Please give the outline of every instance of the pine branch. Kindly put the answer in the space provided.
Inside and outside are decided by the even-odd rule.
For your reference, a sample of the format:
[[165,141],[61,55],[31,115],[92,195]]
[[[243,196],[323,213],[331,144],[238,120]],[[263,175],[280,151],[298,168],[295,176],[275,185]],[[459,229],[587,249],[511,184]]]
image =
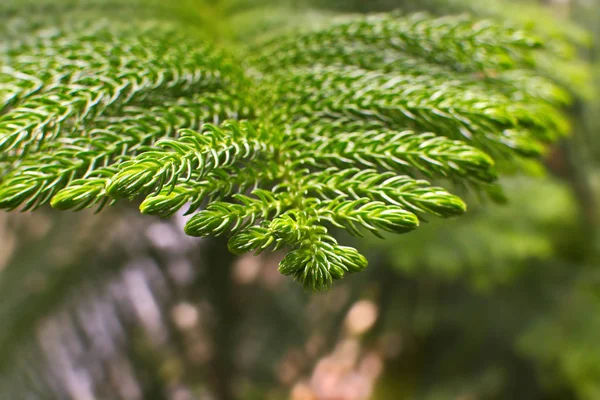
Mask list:
[[571,99],[565,90],[547,78],[537,75],[526,69],[520,69],[503,71],[489,70],[474,72],[456,72],[447,65],[431,63],[422,59],[391,48],[378,48],[366,43],[357,43],[341,38],[333,42],[316,41],[305,47],[299,46],[295,40],[290,40],[288,46],[283,45],[278,41],[275,50],[255,56],[253,63],[260,66],[262,70],[271,73],[288,66],[307,66],[317,64],[356,66],[369,71],[378,71],[386,73],[398,72],[410,75],[413,80],[425,77],[433,77],[462,87],[502,94],[519,101],[524,99],[539,100],[564,106]]
[[[558,107],[570,102],[566,89],[537,70],[544,48],[538,38],[524,31],[464,16],[435,18],[426,15],[350,17],[329,22],[320,17],[320,28],[258,41],[248,39],[243,52],[228,42],[235,54],[214,47],[183,12],[183,3],[151,22],[138,15],[125,23],[121,20],[88,23],[101,6],[76,22],[69,19],[79,11],[47,21],[63,21],[50,31],[44,29],[42,13],[12,32],[0,51],[0,172],[0,208],[29,210],[48,204],[59,209],[101,208],[120,199],[144,198],[139,209],[145,214],[171,216],[186,206],[191,217],[185,228],[187,234],[204,237],[230,235],[229,246],[234,254],[288,248],[279,270],[314,290],[323,290],[348,273],[364,270],[368,262],[354,249],[340,246],[328,230],[336,227],[355,235],[409,232],[430,216],[451,217],[465,213],[467,204],[444,188],[432,186],[421,177],[487,190],[497,177],[496,164],[517,163],[523,157],[534,157],[568,131],[568,124]],[[171,7],[157,4],[155,11]]]
[[499,69],[511,69],[517,66],[531,66],[534,62],[531,51],[542,46],[541,40],[532,34],[503,26],[488,20],[477,20],[467,16],[452,16],[433,19],[425,14],[416,14],[403,18],[383,14],[351,19],[334,24],[328,28],[284,38],[277,37],[262,45],[266,48],[264,57],[277,59],[279,54],[289,54],[299,48],[303,49],[325,45],[348,42],[368,45],[379,50],[386,49],[393,49],[406,54],[420,57],[426,61],[439,64],[450,65],[456,70],[469,71],[483,71],[490,68]]
[[367,260],[354,249],[338,245],[336,240],[328,234],[326,228],[317,224],[316,216],[310,217],[304,212],[292,211],[282,215],[268,224],[252,227],[233,236],[229,243],[230,250],[237,254],[252,251],[260,252],[272,246],[280,249],[284,244],[295,248],[281,262],[279,270],[282,274],[292,276],[307,288],[313,290],[321,290],[329,288],[334,280],[342,279],[346,273],[352,273],[362,271],[367,265]]
[[140,206],[140,211],[145,214],[167,217],[171,216],[187,205],[186,215],[198,210],[205,203],[212,204],[236,193],[243,193],[251,189],[257,189],[259,185],[267,185],[276,181],[281,175],[280,168],[272,162],[261,163],[253,162],[253,169],[238,167],[231,167],[224,169],[212,171],[202,178],[195,170],[189,180],[179,180],[173,188],[163,189],[155,195],[148,196]]
[[[98,29],[76,35],[65,34],[49,40],[44,39],[30,47],[31,56],[22,48],[14,50],[19,54],[14,61],[9,57],[12,68],[25,71],[35,68],[53,72],[34,90],[20,90],[7,83],[10,99],[21,99],[0,118],[0,151],[5,152],[14,149],[24,152],[32,145],[39,147],[43,142],[54,139],[62,132],[81,125],[106,112],[109,107],[122,106],[144,97],[153,92],[160,91],[163,96],[166,90],[178,95],[201,88],[209,88],[222,83],[222,77],[230,69],[223,60],[196,46],[184,45],[173,46],[176,41],[186,41],[186,37],[174,31],[167,30],[158,35],[152,30],[144,30],[129,40],[118,39],[118,33],[125,35],[129,32],[113,32],[106,29]],[[99,56],[100,52],[110,50],[116,58]],[[98,42],[98,37],[106,36],[103,42]],[[112,48],[114,42],[120,43],[120,47]],[[156,38],[149,41],[146,35]],[[102,49],[102,43],[110,47]],[[89,52],[96,56],[90,59]]]
[[274,106],[281,108],[286,115],[300,114],[333,118],[344,117],[362,120],[373,119],[382,122],[390,128],[402,130],[407,127],[439,133],[454,139],[475,141],[475,145],[488,151],[510,153],[507,147],[528,155],[536,155],[541,145],[535,142],[553,140],[566,131],[567,125],[563,118],[555,113],[549,104],[516,103],[509,99],[465,89],[458,84],[454,84],[427,76],[415,78],[408,76],[375,73],[357,69],[333,67],[318,67],[313,68],[293,70],[282,76],[276,96],[279,102]]
[[333,167],[325,171],[308,176],[305,184],[309,192],[313,192],[319,197],[331,200],[342,197],[357,200],[367,198],[373,201],[385,202],[422,215],[429,214],[439,217],[450,217],[460,215],[466,211],[466,205],[460,198],[439,187],[432,187],[426,180],[416,180],[406,176],[399,176],[392,172],[381,173],[376,170],[368,169],[363,170],[356,168],[341,170]]
[[223,202],[215,202],[209,205],[205,210],[201,211],[191,218],[186,225],[185,230],[188,235],[195,236],[219,236],[228,233],[234,233],[244,229],[254,224],[259,218],[265,219],[282,214],[282,212],[289,208],[295,199],[288,193],[274,193],[258,189],[252,192],[254,198],[237,194],[233,198],[242,204],[235,204]]
[[[43,154],[26,160],[4,179],[0,187],[0,208],[14,209],[23,205],[25,209],[36,208],[46,203],[60,190],[67,186],[76,179],[84,179],[99,167],[105,167],[115,162],[124,162],[153,144],[159,139],[176,135],[178,129],[198,129],[207,121],[213,122],[238,116],[236,109],[242,109],[231,96],[224,94],[215,94],[167,103],[163,106],[144,109],[133,107],[125,108],[120,117],[96,118],[96,128],[87,131],[83,130],[74,137],[62,138],[43,147]],[[226,109],[221,103],[230,104]]]
[[119,171],[113,178],[107,188],[107,192],[113,197],[131,197],[141,193],[152,191],[158,192],[165,186],[174,186],[180,178],[187,180],[191,179],[194,170],[200,177],[219,168],[230,166],[240,161],[250,161],[262,153],[268,153],[273,152],[273,147],[266,142],[267,138],[264,131],[257,132],[250,124],[230,121],[224,123],[219,127],[212,124],[205,124],[201,133],[190,130],[183,131],[178,139],[163,139],[156,143],[156,147],[161,150],[150,150],[143,153],[132,160],[124,162],[119,166]]
[[358,227],[365,228],[375,235],[382,238],[381,231],[396,233],[405,233],[417,228],[419,224],[417,216],[411,212],[406,210],[399,206],[391,205],[381,202],[373,201],[367,198],[355,200],[345,200],[337,199],[318,203],[315,207],[315,211],[318,217],[318,220],[328,222],[339,228],[345,229],[350,233],[356,236],[362,236]]
[[[414,174],[420,172],[428,176],[459,177],[466,180],[490,182],[497,178],[493,170],[494,162],[489,156],[477,149],[458,141],[453,141],[430,134],[416,134],[411,131],[400,132],[388,131],[366,131],[362,132],[340,134],[333,136],[314,136],[319,145],[298,141],[299,164],[313,165],[322,168],[333,166],[341,167],[355,165],[370,168],[377,168],[398,173]],[[307,154],[303,160],[302,156],[304,150]]]

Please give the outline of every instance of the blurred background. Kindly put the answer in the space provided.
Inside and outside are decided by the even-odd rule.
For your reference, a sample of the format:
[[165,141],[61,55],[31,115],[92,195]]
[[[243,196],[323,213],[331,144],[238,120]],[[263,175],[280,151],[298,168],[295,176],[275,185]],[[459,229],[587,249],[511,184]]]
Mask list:
[[501,205],[470,198],[468,215],[455,220],[433,221],[411,235],[361,240],[345,238],[371,260],[368,270],[336,284],[332,290],[319,294],[308,293],[277,271],[280,254],[233,258],[222,241],[192,239],[183,234],[184,217],[162,220],[140,215],[135,206],[120,205],[99,215],[63,213],[46,209],[32,214],[0,213],[0,399],[109,399],[221,400],[240,399],[345,400],[481,400],[488,399],[565,400],[600,400],[600,97],[594,93],[600,88],[600,0],[503,1],[499,0],[309,0],[315,11],[306,11],[307,1],[272,2],[247,0],[240,7],[259,6],[257,13],[272,13],[271,24],[283,23],[277,13],[285,8],[301,16],[340,12],[367,12],[399,9],[440,14],[469,12],[534,29],[549,40],[579,53],[580,63],[551,66],[556,77],[575,76],[580,84],[569,88],[577,100],[569,111],[573,122],[573,136],[554,147],[541,168],[503,179],[508,201]]

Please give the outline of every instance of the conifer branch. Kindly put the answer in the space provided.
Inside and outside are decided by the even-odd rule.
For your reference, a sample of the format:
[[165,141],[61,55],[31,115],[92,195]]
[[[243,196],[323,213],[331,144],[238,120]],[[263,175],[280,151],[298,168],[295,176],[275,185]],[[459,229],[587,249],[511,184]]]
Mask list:
[[151,191],[159,192],[163,187],[169,186],[174,187],[180,178],[187,180],[191,179],[194,171],[201,177],[218,168],[227,167],[241,161],[250,161],[262,153],[273,153],[273,148],[267,141],[267,137],[264,131],[258,132],[248,123],[238,123],[234,121],[224,122],[220,127],[212,124],[205,124],[201,133],[190,130],[184,130],[178,139],[163,139],[156,143],[156,147],[161,150],[150,150],[143,153],[132,160],[124,162],[119,166],[119,171],[113,178],[107,188],[107,192],[114,197],[130,197]]
[[[127,105],[135,99],[139,100],[153,92],[160,91],[162,96],[169,92],[180,96],[190,90],[213,87],[222,83],[222,77],[231,69],[219,58],[209,54],[205,48],[185,45],[172,46],[177,38],[183,42],[186,37],[176,36],[168,29],[158,36],[154,33],[155,40],[148,40],[145,36],[149,31],[138,32],[139,37],[129,40],[119,39],[115,32],[102,29],[75,35],[66,34],[50,40],[43,39],[38,43],[13,50],[17,55],[15,60],[8,58],[12,68],[25,71],[40,68],[51,73],[42,84],[38,82],[34,90],[20,90],[12,86],[10,80],[7,84],[10,99],[20,99],[0,119],[0,149],[3,153],[17,148],[23,153],[32,144],[38,147],[43,143],[69,131],[70,127],[76,127],[103,114],[111,107]],[[106,36],[105,43],[111,47],[113,42],[120,43],[120,47],[109,50],[122,57],[114,59],[99,56],[98,37]]]
[[[329,229],[344,229],[354,235],[404,233],[415,229],[429,217],[454,217],[466,212],[466,205],[459,197],[422,179],[486,189],[499,176],[495,166],[542,154],[548,144],[568,132],[568,122],[559,108],[571,101],[567,90],[539,70],[546,50],[539,38],[525,31],[465,16],[436,18],[423,14],[403,16],[387,14],[331,20],[323,17],[319,28],[279,34],[269,39],[252,40],[234,54],[215,48],[177,7],[148,2],[140,9],[171,10],[149,22],[140,17],[90,23],[92,15],[110,7],[115,0],[96,0],[98,7],[77,22],[69,18],[82,10],[48,22],[54,29],[45,32],[43,12],[14,31],[0,50],[0,208],[30,210],[48,204],[57,209],[79,210],[94,206],[99,209],[120,199],[141,199],[141,213],[167,217],[186,207],[191,217],[184,230],[192,236],[230,236],[228,246],[236,254],[282,249],[289,251],[279,268],[311,290],[323,290],[346,274],[363,270],[368,262],[357,250],[339,245]],[[126,4],[135,9],[136,0]]]
[[[43,147],[43,153],[31,159],[27,159],[0,183],[0,208],[13,209],[23,205],[24,209],[35,208],[46,203],[55,194],[76,179],[87,177],[100,167],[105,167],[114,162],[124,162],[153,144],[159,139],[176,135],[178,129],[199,129],[204,122],[218,122],[223,119],[239,116],[240,106],[233,107],[236,102],[233,97],[225,94],[213,94],[168,103],[162,106],[145,109],[134,107],[125,108],[120,117],[96,118],[96,127],[88,132],[84,131],[72,137],[62,138]],[[223,102],[230,105],[226,107],[219,106]]]
[[[568,126],[563,117],[553,112],[549,104],[517,103],[505,97],[465,89],[458,84],[441,80],[437,81],[431,76],[414,77],[373,72],[345,67],[315,67],[294,70],[281,78],[276,106],[282,108],[287,115],[319,116],[333,118],[345,117],[360,120],[372,119],[381,122],[391,129],[403,129],[409,127],[426,131],[433,131],[453,139],[474,141],[475,145],[491,152],[511,153],[514,149],[527,155],[535,155],[539,150],[538,141],[550,141],[565,133]],[[527,140],[519,140],[523,136],[527,136]]]
[[500,25],[488,20],[477,20],[465,15],[444,17],[433,19],[426,14],[416,14],[402,18],[384,14],[351,19],[333,24],[330,28],[321,29],[314,32],[308,32],[295,38],[291,35],[283,40],[278,37],[263,45],[267,48],[264,58],[278,58],[277,53],[287,53],[292,52],[299,47],[304,49],[317,46],[348,42],[369,45],[376,49],[393,49],[403,53],[419,57],[433,63],[451,65],[455,70],[480,71],[491,68],[498,69],[512,69],[518,66],[531,66],[534,62],[531,51],[542,47],[542,41],[531,34]]
[[342,197],[357,200],[367,198],[373,201],[378,201],[401,207],[414,213],[423,215],[430,214],[439,217],[450,217],[460,215],[466,211],[466,205],[460,198],[439,187],[432,187],[426,180],[416,180],[406,176],[401,176],[391,172],[380,173],[376,170],[368,169],[362,170],[357,168],[345,169],[331,168],[322,172],[307,177],[305,184],[309,192],[313,192],[319,197],[331,200]]
[[[464,179],[485,182],[491,182],[497,178],[493,170],[494,162],[489,156],[477,149],[458,141],[453,141],[430,134],[416,134],[411,131],[400,132],[388,131],[368,131],[342,134],[332,137],[322,137],[316,136],[317,146],[300,142],[302,146],[307,152],[306,164],[321,167],[359,165],[366,168],[377,168],[389,171],[412,174],[420,172],[428,176],[460,177]],[[303,163],[303,159],[299,157],[299,163]]]

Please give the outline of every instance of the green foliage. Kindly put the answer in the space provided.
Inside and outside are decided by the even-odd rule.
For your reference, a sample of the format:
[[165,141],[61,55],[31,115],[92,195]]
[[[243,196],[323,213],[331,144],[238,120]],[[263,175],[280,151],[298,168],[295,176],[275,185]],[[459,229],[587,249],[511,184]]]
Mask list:
[[[79,209],[142,197],[141,212],[168,217],[189,203],[188,213],[198,212],[186,224],[186,233],[195,236],[233,235],[228,245],[234,253],[283,248],[290,250],[279,269],[313,290],[325,289],[346,274],[364,269],[368,263],[355,249],[341,246],[329,231],[337,227],[359,236],[365,230],[379,236],[384,232],[402,233],[416,229],[427,216],[452,217],[467,210],[463,200],[421,178],[438,181],[451,187],[466,186],[477,191],[494,191],[495,165],[514,164],[523,157],[539,157],[546,145],[568,132],[568,123],[558,108],[570,102],[567,93],[538,69],[539,54],[554,57],[535,34],[467,16],[436,18],[423,14],[404,16],[390,14],[332,19],[321,26],[288,33],[262,34],[259,39],[220,50],[186,18],[181,18],[179,10],[154,20],[132,16],[128,22],[97,20],[97,10],[68,19],[49,31],[37,19],[28,33],[13,38],[2,51],[0,135],[0,168],[7,171],[0,182],[0,207],[7,209],[33,209],[49,204],[57,209]],[[31,7],[8,6],[10,25],[25,18]],[[190,15],[202,8],[198,2]]]
[[[559,256],[565,245],[560,243],[566,231],[577,237],[578,225],[578,211],[573,197],[566,186],[546,178],[538,179],[520,177],[502,180],[508,196],[509,204],[497,205],[490,204],[473,209],[462,218],[441,223],[431,223],[411,235],[404,237],[391,248],[387,243],[370,242],[371,251],[386,252],[390,260],[390,266],[402,273],[414,276],[435,276],[442,280],[453,282],[465,279],[478,290],[487,292],[497,287],[514,283],[528,269],[523,266],[529,263],[547,261]],[[431,247],[436,251],[426,251]]]

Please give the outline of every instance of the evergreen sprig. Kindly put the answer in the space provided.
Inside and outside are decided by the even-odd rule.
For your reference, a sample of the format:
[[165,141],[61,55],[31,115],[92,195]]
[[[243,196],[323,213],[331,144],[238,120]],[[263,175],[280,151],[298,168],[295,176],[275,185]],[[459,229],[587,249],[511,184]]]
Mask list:
[[439,217],[450,217],[460,215],[466,211],[466,204],[458,197],[439,187],[432,187],[426,180],[416,180],[407,176],[398,175],[393,172],[382,172],[372,169],[366,169],[362,170],[357,168],[343,169],[338,169],[334,167],[309,177],[306,184],[309,192],[315,193],[317,197],[332,200],[338,198],[348,198],[356,200],[365,199],[382,202],[401,207],[416,214],[424,215],[429,214]]
[[[37,17],[28,34],[12,35],[0,52],[0,172],[0,208],[29,210],[48,205],[62,210],[102,207],[119,199],[142,199],[142,213],[169,217],[185,207],[192,215],[184,230],[192,236],[229,236],[229,249],[236,254],[288,248],[279,270],[314,290],[324,289],[348,273],[364,270],[368,262],[357,250],[339,245],[329,230],[343,229],[354,235],[409,232],[430,217],[454,217],[466,212],[465,202],[448,190],[458,185],[487,190],[498,176],[497,165],[541,154],[548,144],[568,132],[568,124],[559,108],[571,101],[566,91],[538,69],[539,54],[545,53],[543,41],[529,32],[466,16],[435,18],[425,14],[407,15],[387,14],[336,19],[318,26],[246,41],[233,55],[215,45],[177,12],[154,20],[132,16],[127,23],[97,19],[98,10],[112,8],[110,1],[87,13],[81,9],[79,19],[47,22],[51,30]],[[16,2],[6,15],[10,27],[20,18]],[[20,32],[26,31],[27,22],[20,21]],[[144,9],[164,7],[147,3]]]

